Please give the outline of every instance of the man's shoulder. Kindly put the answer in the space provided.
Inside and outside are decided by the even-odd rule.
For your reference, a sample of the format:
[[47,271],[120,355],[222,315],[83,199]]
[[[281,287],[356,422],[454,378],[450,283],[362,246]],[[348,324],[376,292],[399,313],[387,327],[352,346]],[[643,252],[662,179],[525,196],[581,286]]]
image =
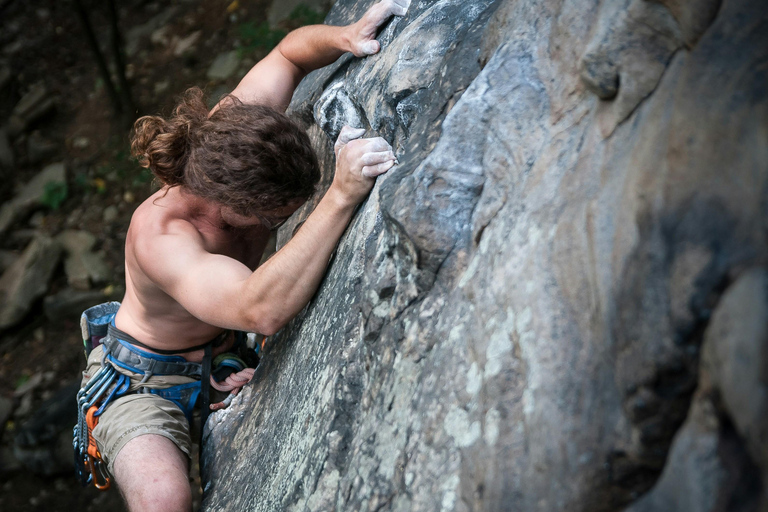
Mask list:
[[126,249],[135,251],[138,255],[154,253],[153,248],[161,246],[165,240],[178,244],[182,239],[192,244],[201,243],[201,236],[189,217],[184,214],[184,210],[176,207],[161,194],[153,194],[138,207],[132,216],[126,241]]

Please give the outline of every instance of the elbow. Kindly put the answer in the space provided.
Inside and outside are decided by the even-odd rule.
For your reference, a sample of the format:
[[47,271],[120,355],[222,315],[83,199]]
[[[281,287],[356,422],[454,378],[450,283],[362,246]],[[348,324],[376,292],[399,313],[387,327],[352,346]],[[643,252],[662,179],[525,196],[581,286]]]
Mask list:
[[265,336],[272,336],[278,332],[285,325],[272,322],[259,322],[258,325],[254,331]]
[[275,311],[271,311],[267,308],[255,308],[247,313],[244,323],[247,327],[246,330],[250,332],[255,332],[267,336],[271,336],[275,334],[283,328],[287,324],[289,319],[284,318]]

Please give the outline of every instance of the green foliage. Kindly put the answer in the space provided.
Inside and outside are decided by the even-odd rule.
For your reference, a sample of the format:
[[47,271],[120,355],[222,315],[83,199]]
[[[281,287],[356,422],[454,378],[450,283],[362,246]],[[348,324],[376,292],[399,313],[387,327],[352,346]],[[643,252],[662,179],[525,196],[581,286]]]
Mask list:
[[318,12],[311,8],[303,4],[299,4],[289,15],[282,25],[288,29],[278,28],[271,28],[268,22],[265,21],[259,24],[250,21],[242,23],[239,27],[239,35],[242,41],[243,46],[239,49],[241,55],[250,53],[256,50],[269,51],[276,47],[281,40],[287,35],[288,31],[307,25],[319,24],[323,23],[325,17],[325,13]]
[[146,184],[151,181],[153,177],[152,173],[149,169],[145,168],[140,168],[138,175],[134,177],[133,184],[134,186],[138,186]]
[[45,184],[43,194],[41,198],[41,203],[45,206],[52,210],[57,210],[67,198],[68,192],[67,184],[64,182],[49,182]]
[[275,47],[287,33],[283,30],[279,29],[272,29],[267,22],[263,22],[257,25],[252,22],[247,22],[240,25],[239,30],[243,45],[240,50],[241,53],[248,53],[258,49],[262,49],[268,51]]
[[317,11],[303,4],[299,4],[289,15],[287,19],[290,25],[297,28],[301,26],[318,24],[322,24],[325,18],[325,14]]

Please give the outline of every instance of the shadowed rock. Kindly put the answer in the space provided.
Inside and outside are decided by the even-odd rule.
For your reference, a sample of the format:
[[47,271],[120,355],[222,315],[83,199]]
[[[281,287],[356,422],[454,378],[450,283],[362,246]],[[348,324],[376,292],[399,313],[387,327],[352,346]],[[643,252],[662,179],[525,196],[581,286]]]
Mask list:
[[61,248],[58,243],[47,237],[40,236],[33,240],[20,257],[5,271],[0,279],[0,330],[10,327],[22,319],[29,310],[33,302],[44,294],[48,289],[50,279],[58,263],[61,252]]

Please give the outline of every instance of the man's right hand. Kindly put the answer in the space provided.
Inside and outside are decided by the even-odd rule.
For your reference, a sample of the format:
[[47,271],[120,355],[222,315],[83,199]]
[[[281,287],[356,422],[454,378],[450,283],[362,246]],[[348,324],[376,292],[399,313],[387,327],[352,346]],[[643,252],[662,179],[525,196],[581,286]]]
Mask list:
[[396,159],[391,146],[386,140],[380,137],[361,139],[366,129],[357,129],[345,126],[341,131],[334,147],[336,156],[336,168],[332,187],[335,187],[344,199],[355,205],[361,202],[371,190],[377,176],[386,172],[395,165]]

